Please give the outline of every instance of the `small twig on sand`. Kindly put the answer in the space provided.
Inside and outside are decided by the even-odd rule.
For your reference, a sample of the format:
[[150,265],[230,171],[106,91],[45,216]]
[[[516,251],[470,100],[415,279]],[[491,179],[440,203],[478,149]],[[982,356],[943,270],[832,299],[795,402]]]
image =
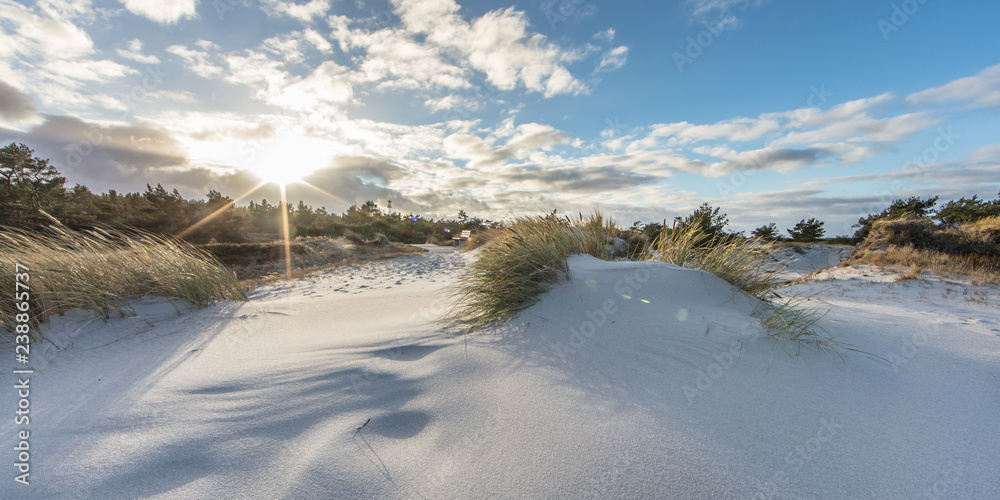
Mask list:
[[370,423],[371,419],[370,417],[362,426],[358,427],[356,431],[356,435],[366,426]]

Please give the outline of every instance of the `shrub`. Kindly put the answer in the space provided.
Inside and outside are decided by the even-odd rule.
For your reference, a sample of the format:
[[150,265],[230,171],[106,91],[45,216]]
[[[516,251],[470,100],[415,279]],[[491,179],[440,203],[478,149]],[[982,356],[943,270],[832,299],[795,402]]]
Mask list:
[[905,220],[891,220],[879,221],[874,224],[870,235],[857,247],[869,250],[883,250],[890,246],[910,246],[920,249],[928,249],[953,255],[976,254],[987,256],[1000,256],[1000,217],[992,217],[969,224],[965,224],[955,227],[936,227],[928,219]]
[[856,246],[846,263],[866,263],[898,270],[913,276],[926,269],[965,275],[1000,283],[1000,217],[992,217],[954,227],[936,227],[928,219],[906,220],[881,220],[874,223],[868,237]]
[[859,242],[865,239],[875,222],[881,220],[918,219],[928,217],[939,199],[940,198],[936,196],[923,199],[916,197],[912,197],[905,199],[898,199],[893,201],[886,209],[876,214],[870,214],[863,218],[859,218],[858,223],[852,226],[858,228],[854,235],[855,242]]
[[956,201],[950,201],[938,211],[936,217],[947,225],[956,225],[964,223],[970,223],[989,218],[1000,216],[1000,198],[993,201],[987,201],[979,199],[976,195],[970,199],[962,198]]

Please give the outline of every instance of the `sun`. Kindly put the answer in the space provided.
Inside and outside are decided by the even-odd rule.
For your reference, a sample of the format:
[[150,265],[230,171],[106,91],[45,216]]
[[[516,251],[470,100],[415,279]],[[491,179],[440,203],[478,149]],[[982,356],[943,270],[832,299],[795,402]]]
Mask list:
[[299,182],[305,177],[326,165],[329,159],[329,145],[321,140],[305,136],[292,131],[283,131],[276,134],[273,139],[260,145],[253,158],[247,165],[247,169],[265,181],[283,185]]

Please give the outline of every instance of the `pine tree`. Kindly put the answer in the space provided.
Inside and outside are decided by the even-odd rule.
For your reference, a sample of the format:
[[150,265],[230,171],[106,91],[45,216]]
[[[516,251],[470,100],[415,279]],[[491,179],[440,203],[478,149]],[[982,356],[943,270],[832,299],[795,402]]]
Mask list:
[[62,203],[66,193],[64,186],[66,180],[48,160],[33,156],[33,150],[23,144],[12,143],[0,150],[0,218],[0,223],[14,226],[47,224],[47,219],[38,210],[51,211],[53,207]]
[[809,242],[816,241],[824,235],[825,231],[822,227],[825,223],[811,217],[808,221],[804,219],[797,223],[793,229],[787,230],[794,241],[805,242]]
[[766,225],[759,227],[755,229],[751,233],[753,237],[758,238],[765,240],[777,240],[780,236],[775,223],[772,222]]

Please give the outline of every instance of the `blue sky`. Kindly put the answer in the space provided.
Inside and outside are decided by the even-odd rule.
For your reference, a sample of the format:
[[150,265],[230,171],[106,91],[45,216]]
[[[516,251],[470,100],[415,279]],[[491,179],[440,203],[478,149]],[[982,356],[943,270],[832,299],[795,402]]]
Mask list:
[[[781,0],[696,0],[620,3],[574,0],[529,2],[421,0],[200,1],[189,0],[53,1],[22,3],[0,0],[0,142],[22,141],[53,162],[72,182],[103,190],[135,191],[157,182],[195,198],[215,189],[235,198],[266,179],[289,182],[290,198],[337,211],[369,199],[424,216],[453,216],[460,209],[494,218],[551,211],[570,213],[600,208],[626,224],[685,215],[703,201],[722,207],[738,230],[776,221],[782,229],[805,217],[824,219],[830,235],[851,233],[850,223],[902,196],[995,197],[1000,189],[1000,29],[1000,4],[985,1],[948,3],[939,0],[808,2]],[[250,195],[254,199],[278,197],[273,182]]]

